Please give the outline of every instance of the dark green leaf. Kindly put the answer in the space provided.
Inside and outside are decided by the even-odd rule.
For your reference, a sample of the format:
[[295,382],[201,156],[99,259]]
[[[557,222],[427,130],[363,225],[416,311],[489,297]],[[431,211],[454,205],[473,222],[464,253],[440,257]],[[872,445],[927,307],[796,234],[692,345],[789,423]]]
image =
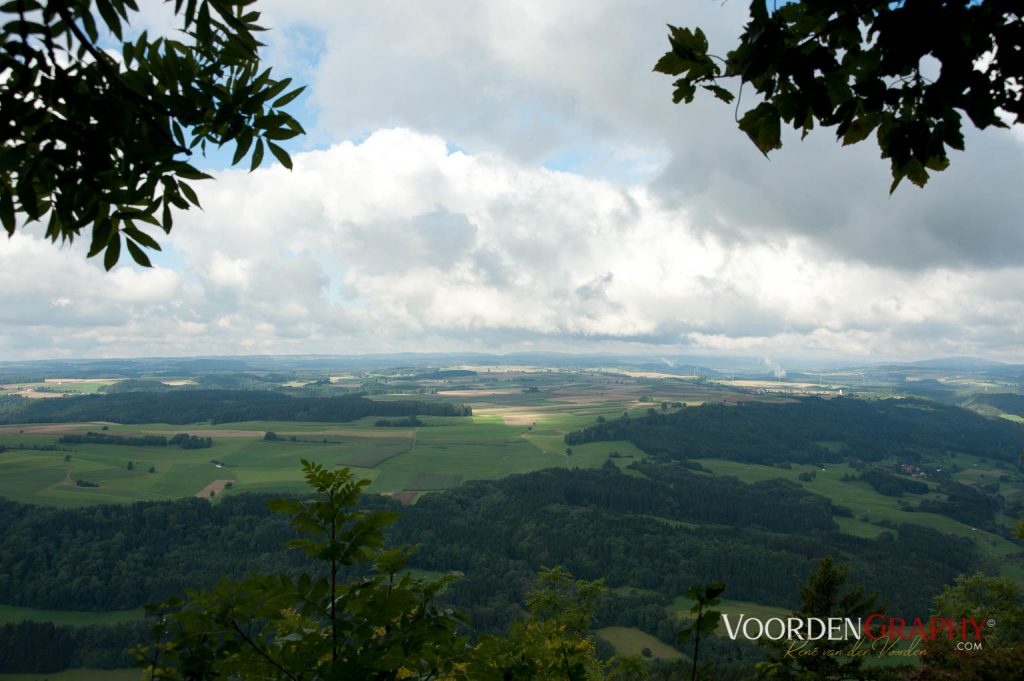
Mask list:
[[114,267],[119,259],[121,242],[119,234],[115,232],[109,242],[108,242],[104,256],[104,268],[108,271]]
[[950,163],[948,157],[944,154],[937,154],[928,159],[924,166],[928,169],[935,171],[941,171],[947,169]]
[[269,140],[279,140],[279,141],[291,139],[302,133],[298,131],[286,128],[274,128],[265,130],[264,137]]
[[254,170],[259,167],[262,162],[264,154],[264,145],[262,140],[257,140],[251,161],[250,171]]
[[686,79],[680,79],[675,82],[675,89],[673,95],[673,102],[677,104],[681,101],[688,103],[692,102],[696,91],[696,86]]
[[267,145],[272,153],[284,167],[290,170],[292,169],[292,162],[288,154],[285,150],[274,143],[268,140]]
[[867,138],[875,129],[878,125],[878,121],[870,119],[866,117],[860,117],[855,120],[850,125],[843,136],[843,147],[860,142]]
[[152,267],[151,261],[142,249],[134,242],[130,239],[126,239],[126,244],[131,256],[136,263],[144,267]]
[[13,234],[16,226],[14,205],[11,193],[4,192],[0,194],[0,219],[8,236]]
[[774,106],[768,103],[763,103],[746,112],[739,122],[739,127],[744,131],[759,150],[766,156],[769,151],[781,148],[781,129],[779,112]]
[[121,24],[120,19],[110,3],[110,0],[96,0],[96,6],[105,23],[118,40],[122,40]]
[[239,136],[236,142],[236,150],[232,160],[232,165],[236,165],[245,156],[252,144],[253,136],[250,132],[246,132]]
[[197,207],[201,207],[197,196],[194,190],[186,182],[179,182],[178,186],[181,191],[190,202]]
[[144,232],[133,226],[128,226],[122,230],[125,234],[146,247],[158,251],[162,250],[160,246],[154,239]]
[[674,52],[671,51],[664,54],[655,65],[653,71],[671,75],[678,75],[687,69],[688,62]]
[[906,166],[906,176],[911,182],[919,187],[923,187],[929,179],[929,175],[924,166],[916,158],[911,158]]
[[[290,78],[286,78],[280,81],[276,81],[259,94],[262,101],[266,101],[274,98],[286,89],[293,79]],[[265,73],[269,74],[269,70]]]
[[272,108],[280,108],[288,104],[301,94],[306,88],[304,85],[282,96],[272,103]]
[[181,164],[176,167],[175,172],[176,175],[182,178],[190,180],[195,180],[212,179],[212,176],[202,172],[187,164]]
[[715,85],[704,85],[703,88],[713,93],[715,97],[727,103],[732,103],[734,96],[730,91],[723,87]]
[[723,593],[726,587],[725,583],[721,581],[717,581],[707,585],[705,592],[705,598],[709,603]]

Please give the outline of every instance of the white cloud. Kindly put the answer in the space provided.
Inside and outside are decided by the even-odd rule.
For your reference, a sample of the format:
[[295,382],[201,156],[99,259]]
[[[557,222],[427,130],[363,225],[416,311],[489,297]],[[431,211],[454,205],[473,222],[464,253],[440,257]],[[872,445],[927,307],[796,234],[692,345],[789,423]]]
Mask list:
[[617,343],[640,343],[658,352],[672,346],[773,356],[800,351],[834,355],[907,356],[926,351],[1013,356],[1024,310],[1020,294],[1021,269],[904,271],[826,257],[811,240],[797,235],[734,243],[696,227],[690,211],[665,206],[650,190],[533,167],[494,154],[474,155],[448,151],[442,138],[402,129],[381,130],[362,142],[294,156],[294,172],[275,167],[251,173],[228,171],[198,186],[204,210],[180,214],[168,242],[185,262],[182,271],[120,267],[108,275],[78,250],[57,250],[37,237],[21,233],[0,248],[0,283],[26,292],[2,313],[5,332],[16,337],[50,334],[54,343],[36,348],[16,343],[22,356],[69,354],[131,355],[260,352],[342,352],[478,348],[511,350],[529,345],[598,350]]
[[[969,133],[967,149],[923,191],[907,186],[888,198],[887,167],[870,143],[842,150],[825,130],[787,143],[766,162],[736,128],[731,109],[707,98],[687,107],[671,104],[671,79],[650,70],[667,45],[665,23],[704,26],[713,48],[725,50],[746,21],[744,3],[602,0],[521,0],[514,2],[365,0],[350,2],[260,0],[268,32],[267,61],[309,83],[317,119],[305,121],[314,150],[294,155],[295,170],[221,171],[216,182],[196,183],[205,209],[179,215],[166,243],[175,256],[164,267],[145,272],[126,266],[106,274],[82,253],[82,243],[59,251],[31,231],[0,245],[0,282],[17,293],[0,312],[0,340],[13,356],[338,352],[405,350],[649,348],[660,353],[667,346],[773,356],[807,353],[882,357],[975,353],[1021,360],[1023,209],[1015,197],[1024,166],[1024,139],[1016,132]],[[165,26],[166,3],[147,6],[137,28]]]

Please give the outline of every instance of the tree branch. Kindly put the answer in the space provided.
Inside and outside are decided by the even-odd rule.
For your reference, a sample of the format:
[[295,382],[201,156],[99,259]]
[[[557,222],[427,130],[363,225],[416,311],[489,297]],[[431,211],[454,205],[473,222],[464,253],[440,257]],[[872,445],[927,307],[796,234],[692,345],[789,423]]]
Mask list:
[[242,630],[234,619],[230,619],[231,626],[244,642],[257,652],[262,657],[274,667],[292,681],[300,681],[300,679],[289,671],[274,659],[246,634]]

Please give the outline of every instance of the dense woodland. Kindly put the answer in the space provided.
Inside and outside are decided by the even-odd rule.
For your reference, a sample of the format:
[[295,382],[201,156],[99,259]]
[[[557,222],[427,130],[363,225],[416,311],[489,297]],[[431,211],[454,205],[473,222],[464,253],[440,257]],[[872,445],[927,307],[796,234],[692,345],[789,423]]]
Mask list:
[[1024,417],[1024,395],[1005,393],[997,393],[995,394],[985,394],[975,395],[972,399],[973,402],[992,406],[999,410],[1008,414]]
[[[594,626],[636,626],[670,643],[680,625],[664,608],[694,582],[722,579],[729,585],[729,597],[795,608],[799,603],[797,584],[825,554],[850,566],[850,579],[886,594],[892,612],[929,612],[932,597],[955,576],[985,565],[972,543],[908,524],[871,541],[839,534],[833,518],[843,510],[793,484],[776,480],[751,485],[692,471],[671,463],[635,464],[631,476],[609,463],[604,469],[587,471],[547,470],[491,482],[474,482],[401,509],[401,519],[390,531],[390,543],[419,545],[410,566],[465,575],[444,594],[445,601],[468,613],[477,632],[497,632],[522,615],[523,593],[540,568],[560,564],[582,579],[605,578],[609,587],[634,587],[641,591],[609,594],[598,611]],[[223,575],[236,579],[252,571],[295,573],[312,567],[300,553],[283,548],[293,532],[283,519],[268,513],[265,496],[246,493],[213,505],[199,499],[58,510],[0,501],[0,602],[56,609],[104,610],[134,608],[193,587],[210,587]],[[45,640],[34,625],[0,626],[0,649],[24,652],[24,657],[8,660],[10,670],[53,671],[53,660],[86,660],[107,667],[125,663],[124,644],[108,626],[89,627],[71,634],[59,627]],[[721,640],[721,658],[752,662],[760,651]],[[376,508],[398,508],[390,499],[369,495],[363,504]],[[63,652],[48,656],[51,644]],[[76,648],[88,640],[89,653]]]
[[201,422],[224,423],[258,420],[322,422],[331,423],[346,422],[369,416],[396,417],[415,415],[456,416],[471,416],[470,406],[440,401],[374,401],[357,394],[335,397],[297,397],[270,391],[228,390],[180,390],[145,394],[145,400],[132,392],[39,400],[8,396],[0,397],[0,423],[33,423],[111,421],[127,424],[152,423],[188,424]]
[[[628,440],[649,454],[662,455],[679,460],[698,458],[720,458],[758,464],[836,462],[849,459],[875,461],[892,456],[913,462],[928,453],[964,452],[1015,464],[1024,448],[1024,428],[1004,420],[990,419],[964,409],[914,398],[869,401],[851,398],[822,399],[814,397],[784,403],[742,402],[734,406],[711,403],[667,413],[651,409],[645,417],[631,418],[627,415],[566,435],[569,446],[596,441]],[[825,443],[839,443],[838,448]]]

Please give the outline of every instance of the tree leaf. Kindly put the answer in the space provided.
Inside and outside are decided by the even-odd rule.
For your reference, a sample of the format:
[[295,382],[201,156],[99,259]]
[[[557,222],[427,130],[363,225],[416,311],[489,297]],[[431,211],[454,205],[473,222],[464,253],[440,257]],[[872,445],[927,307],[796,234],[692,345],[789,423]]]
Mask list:
[[262,140],[257,140],[255,149],[251,161],[250,172],[259,167],[262,162],[264,155],[264,145]]
[[669,51],[662,56],[653,68],[654,71],[670,75],[678,75],[687,69],[688,62],[673,51]]
[[6,232],[10,235],[14,233],[16,225],[13,198],[9,192],[2,192],[0,195],[0,218]]
[[715,97],[727,103],[732,103],[734,96],[730,91],[723,87],[715,85],[704,85],[703,88],[713,93]]
[[86,257],[92,257],[96,255],[108,245],[115,231],[112,222],[108,217],[95,223],[92,232],[92,241]]
[[287,152],[283,148],[268,140],[267,145],[273,154],[284,167],[290,170],[292,169],[292,162]]
[[232,165],[235,165],[241,161],[248,152],[253,142],[253,135],[247,131],[238,137],[236,144],[236,150],[232,160]]
[[673,102],[677,104],[681,101],[688,103],[692,102],[696,91],[696,86],[692,84],[689,80],[684,78],[685,79],[680,79],[675,82],[675,89],[673,95]]
[[146,247],[158,251],[162,250],[160,246],[152,237],[133,226],[128,226],[122,230],[125,234]]
[[286,105],[303,93],[307,86],[302,86],[285,94],[272,103],[272,108],[280,108]]
[[193,188],[183,181],[178,183],[178,187],[185,196],[187,200],[197,207],[201,207],[198,197]]
[[108,271],[112,269],[116,264],[120,256],[121,239],[119,234],[115,232],[109,242],[108,242],[104,256],[104,268]]
[[126,239],[126,244],[131,256],[136,263],[144,267],[151,268],[152,264],[150,260],[143,250],[133,241],[130,239]]
[[853,121],[844,133],[842,140],[843,147],[860,142],[867,138],[875,129],[879,124],[878,120],[872,120],[865,116],[862,116]]
[[116,12],[110,3],[110,0],[96,0],[96,6],[105,23],[118,40],[122,40],[121,21]]
[[778,109],[773,105],[765,102],[746,112],[739,122],[739,126],[748,136],[755,145],[766,157],[769,151],[781,148],[781,127]]

